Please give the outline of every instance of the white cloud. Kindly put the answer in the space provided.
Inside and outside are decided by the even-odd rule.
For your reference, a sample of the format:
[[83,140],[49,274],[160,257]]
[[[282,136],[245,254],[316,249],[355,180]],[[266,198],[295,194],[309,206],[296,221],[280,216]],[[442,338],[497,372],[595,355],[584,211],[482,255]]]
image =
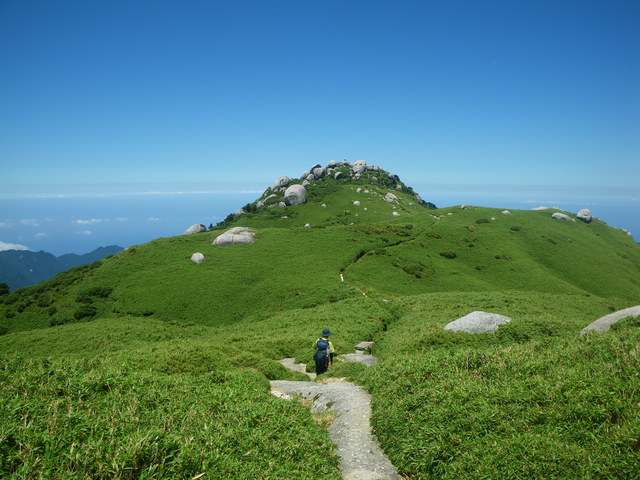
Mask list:
[[160,218],[156,217],[150,217],[145,221],[150,222],[156,222],[160,221]]
[[0,228],[7,228],[11,226],[9,223],[5,222],[0,222]]
[[40,226],[38,222],[34,219],[23,219],[19,221],[22,225],[29,226],[37,227]]
[[49,236],[49,234],[42,232],[38,233],[33,236],[35,239],[40,239],[45,238]]
[[78,235],[88,236],[93,234],[93,232],[89,230],[86,230],[77,232],[75,233]]
[[74,220],[76,221],[72,222],[78,225],[88,225],[98,223],[105,221],[105,219],[101,219],[94,218],[87,220],[82,219]]
[[29,247],[24,246],[24,245],[9,243],[4,242],[0,241],[0,251],[13,250],[30,250]]
[[111,221],[120,222],[124,222],[129,220],[125,217],[120,217],[115,219],[107,218],[92,218],[87,220],[83,219],[74,220],[72,223],[79,225],[89,225],[106,222],[113,222]]

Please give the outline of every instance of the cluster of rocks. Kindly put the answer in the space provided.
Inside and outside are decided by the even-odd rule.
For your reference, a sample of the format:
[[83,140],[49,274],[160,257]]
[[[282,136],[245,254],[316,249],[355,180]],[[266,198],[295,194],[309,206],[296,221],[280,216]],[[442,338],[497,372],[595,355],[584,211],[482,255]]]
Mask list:
[[[594,219],[590,210],[585,208],[580,210],[576,215],[576,218],[586,223],[590,223]],[[560,212],[556,212],[551,215],[553,219],[570,222],[576,222],[576,220],[570,216],[564,213]],[[541,206],[531,209],[534,210],[547,210],[551,208],[545,206]]]

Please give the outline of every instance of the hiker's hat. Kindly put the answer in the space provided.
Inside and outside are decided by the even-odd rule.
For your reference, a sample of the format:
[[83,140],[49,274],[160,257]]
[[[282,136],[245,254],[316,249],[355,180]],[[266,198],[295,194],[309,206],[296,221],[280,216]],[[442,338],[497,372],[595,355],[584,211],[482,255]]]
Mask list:
[[322,336],[325,337],[327,337],[331,335],[331,334],[330,330],[325,328],[322,332]]

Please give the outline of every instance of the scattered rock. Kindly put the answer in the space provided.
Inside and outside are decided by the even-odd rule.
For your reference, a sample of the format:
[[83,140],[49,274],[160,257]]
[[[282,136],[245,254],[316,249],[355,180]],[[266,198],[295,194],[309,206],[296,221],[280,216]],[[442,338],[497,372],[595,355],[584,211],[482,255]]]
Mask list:
[[327,164],[327,168],[335,168],[337,166],[337,162],[334,160],[332,160]]
[[206,227],[204,225],[200,224],[194,224],[185,231],[182,235],[190,235],[196,233],[201,233],[206,231]]
[[290,185],[286,190],[284,196],[284,202],[287,206],[298,205],[306,203],[307,199],[307,192],[304,186],[300,185]]
[[250,243],[255,243],[255,232],[251,229],[247,227],[234,227],[215,238],[212,244],[219,246],[226,246],[235,244]]
[[475,311],[467,315],[449,323],[444,328],[445,330],[460,331],[468,333],[495,333],[498,329],[499,325],[510,322],[512,318],[496,314],[479,311]]
[[245,211],[242,209],[240,209],[236,211],[232,214],[236,217],[238,217],[245,214]]
[[504,210],[500,213],[507,215],[511,215],[512,213],[508,210]]
[[552,214],[552,218],[558,220],[573,222],[575,222],[575,219],[572,218],[565,214],[558,212]]
[[334,179],[337,180],[344,178],[344,173],[339,171],[334,174]]
[[195,263],[200,264],[204,262],[205,261],[205,257],[202,253],[198,252],[195,252],[191,257],[191,261],[193,261]]
[[390,192],[389,192],[385,195],[384,200],[390,203],[392,202],[396,202],[398,201],[398,197],[394,194]]
[[356,201],[358,200],[352,202],[352,204],[356,206],[360,206],[360,201]]
[[640,316],[640,306],[636,306],[621,310],[620,310],[602,317],[593,322],[581,331],[579,335],[583,335],[592,331],[603,333],[609,331],[612,325],[624,318],[629,317],[636,317]]
[[590,223],[592,220],[592,215],[589,209],[581,209],[577,214],[577,218],[582,221],[586,223]]
[[394,216],[400,216],[400,215],[397,211],[393,211],[392,214]]
[[308,223],[307,223],[303,226],[306,228],[311,228],[311,225]]

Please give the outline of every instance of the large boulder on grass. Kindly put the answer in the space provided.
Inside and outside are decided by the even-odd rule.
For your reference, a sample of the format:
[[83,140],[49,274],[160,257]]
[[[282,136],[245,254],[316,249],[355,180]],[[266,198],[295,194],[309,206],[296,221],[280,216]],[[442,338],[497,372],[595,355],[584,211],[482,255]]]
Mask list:
[[215,238],[212,244],[219,246],[224,246],[247,243],[255,243],[255,232],[251,229],[247,227],[234,227]]
[[301,185],[297,184],[296,185],[292,185],[287,188],[284,194],[284,202],[286,206],[298,205],[306,203],[307,199],[307,192],[305,187]]
[[638,306],[632,307],[614,312],[598,319],[583,329],[580,333],[580,336],[590,332],[604,333],[610,330],[611,326],[620,320],[629,317],[636,317],[640,316],[640,305]]
[[581,209],[577,214],[577,218],[582,221],[586,223],[590,223],[592,220],[592,215],[589,209]]
[[575,222],[575,219],[574,219],[563,213],[557,212],[552,214],[552,218],[558,220],[571,222]]
[[206,232],[206,228],[204,225],[200,224],[194,224],[185,231],[182,235],[189,235],[197,233]]
[[495,333],[500,325],[511,321],[511,318],[496,314],[479,311],[475,311],[467,315],[449,323],[443,329],[448,330],[470,333]]

